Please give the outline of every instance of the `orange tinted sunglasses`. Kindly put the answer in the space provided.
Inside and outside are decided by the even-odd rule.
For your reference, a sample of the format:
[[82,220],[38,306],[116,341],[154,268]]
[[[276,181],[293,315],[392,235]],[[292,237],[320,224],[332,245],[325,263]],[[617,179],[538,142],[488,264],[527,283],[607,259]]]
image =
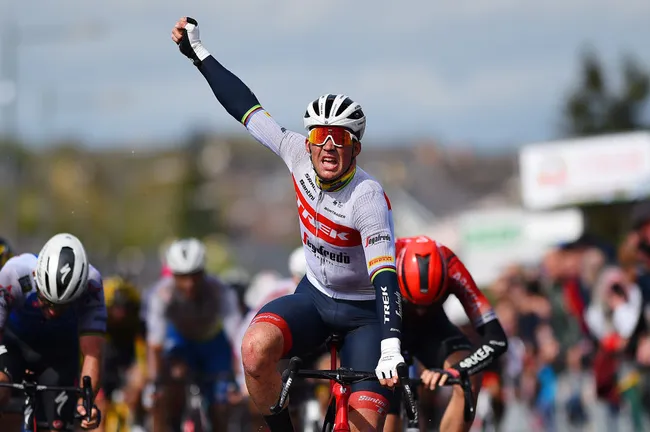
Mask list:
[[321,147],[325,145],[326,141],[331,138],[334,146],[338,148],[351,146],[356,139],[353,134],[343,127],[330,127],[320,126],[312,128],[309,132],[309,142],[314,145]]

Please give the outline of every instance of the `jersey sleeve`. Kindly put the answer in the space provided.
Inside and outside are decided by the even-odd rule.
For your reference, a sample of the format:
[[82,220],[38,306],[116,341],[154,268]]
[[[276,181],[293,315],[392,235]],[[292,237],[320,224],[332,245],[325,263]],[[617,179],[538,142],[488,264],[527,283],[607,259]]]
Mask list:
[[372,282],[376,275],[384,270],[395,271],[395,246],[392,214],[388,199],[382,191],[374,191],[361,196],[354,202],[353,215],[355,226],[360,235],[367,263],[368,273]]
[[376,296],[378,316],[382,325],[382,339],[401,338],[402,318],[402,301],[398,285],[395,267],[395,245],[392,215],[389,201],[383,191],[373,191],[360,196],[355,202],[353,210],[353,220],[361,238],[370,279],[376,290]]
[[89,267],[89,276],[87,290],[83,297],[80,299],[79,312],[79,335],[90,334],[103,334],[106,332],[107,318],[107,313],[103,288],[103,283],[99,271],[92,266]]
[[449,277],[449,293],[455,295],[461,303],[476,330],[481,336],[478,349],[452,367],[469,375],[475,374],[485,369],[495,360],[505,352],[508,346],[507,337],[501,326],[491,305],[485,296],[478,288],[466,267],[454,253],[447,247],[439,245],[447,262],[447,269]]
[[305,148],[306,137],[300,134],[288,130],[281,126],[264,110],[258,106],[255,111],[248,116],[245,125],[247,129],[256,140],[282,158],[282,159],[292,173],[295,163],[308,155]]
[[280,156],[291,171],[295,161],[302,157],[307,157],[305,146],[305,137],[297,133],[288,131],[284,128],[278,125],[262,107],[257,98],[244,82],[218,62],[211,54],[202,61],[198,68],[208,83],[217,99],[230,115],[245,126],[252,135],[262,144]]
[[4,330],[6,322],[15,299],[14,294],[12,294],[17,284],[17,280],[15,277],[15,271],[12,270],[8,264],[12,261],[8,261],[0,272],[0,331]]
[[31,264],[35,259],[33,255],[23,254],[14,257],[7,261],[0,271],[0,331],[4,330],[9,315],[12,309],[19,308],[24,304],[25,296],[34,289],[32,272],[33,268]]
[[496,319],[496,315],[491,305],[483,293],[477,286],[471,275],[465,266],[455,254],[450,249],[445,246],[440,246],[446,259],[449,278],[449,292],[457,297],[471,321],[474,327],[476,328]]
[[166,328],[165,313],[168,302],[168,298],[163,291],[164,291],[164,287],[160,282],[152,288],[148,298],[147,307],[146,323],[147,331],[147,342],[149,345],[160,346],[163,344],[165,338]]

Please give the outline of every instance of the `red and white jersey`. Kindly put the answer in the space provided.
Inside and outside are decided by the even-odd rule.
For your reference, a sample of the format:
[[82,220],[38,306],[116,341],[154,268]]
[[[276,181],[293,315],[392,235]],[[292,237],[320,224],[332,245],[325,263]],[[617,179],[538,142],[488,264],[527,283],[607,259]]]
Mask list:
[[380,184],[369,174],[357,167],[354,177],[342,189],[330,192],[321,190],[316,183],[316,175],[305,145],[307,138],[303,135],[289,131],[279,125],[260,107],[245,118],[244,123],[249,131],[257,140],[282,158],[292,174],[296,194],[302,242],[305,250],[307,263],[307,278],[316,288],[329,297],[350,300],[370,300],[375,298],[375,289],[371,281],[374,275],[382,270],[395,268],[395,259],[393,221],[390,204]]

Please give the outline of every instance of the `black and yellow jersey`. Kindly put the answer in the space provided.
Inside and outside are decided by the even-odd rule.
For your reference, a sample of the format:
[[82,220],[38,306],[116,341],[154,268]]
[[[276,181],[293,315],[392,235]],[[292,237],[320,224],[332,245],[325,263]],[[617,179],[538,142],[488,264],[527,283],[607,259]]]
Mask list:
[[112,276],[103,280],[106,305],[108,318],[106,335],[110,350],[125,362],[136,360],[141,363],[144,353],[142,353],[146,329],[140,315],[141,301],[141,294],[137,287],[129,281],[119,276]]

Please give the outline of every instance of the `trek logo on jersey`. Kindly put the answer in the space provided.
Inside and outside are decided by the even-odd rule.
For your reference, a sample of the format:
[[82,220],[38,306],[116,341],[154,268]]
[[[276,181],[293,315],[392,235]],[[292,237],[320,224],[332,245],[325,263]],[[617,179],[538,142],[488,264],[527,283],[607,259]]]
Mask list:
[[370,236],[365,239],[365,247],[367,247],[378,243],[389,242],[391,241],[391,237],[389,234],[383,233],[379,233],[374,235]]
[[384,263],[394,263],[394,260],[392,256],[381,256],[379,257],[373,258],[372,260],[368,261],[368,267],[371,268],[377,265]]
[[386,323],[390,322],[390,300],[387,287],[383,286],[381,287],[384,315],[384,323]]
[[489,355],[495,351],[493,348],[488,345],[484,345],[476,351],[469,357],[460,362],[459,366],[464,369],[469,369],[477,365],[481,362],[485,360]]
[[352,247],[361,245],[361,238],[358,232],[352,228],[344,226],[332,221],[323,215],[316,212],[307,201],[301,193],[297,183],[294,178],[294,187],[296,191],[298,212],[300,220],[305,229],[318,238],[322,239],[333,246],[342,247]]
[[320,255],[324,259],[328,260],[332,262],[344,264],[350,264],[351,260],[349,255],[342,252],[336,253],[328,250],[323,246],[317,247],[312,243],[311,243],[307,234],[308,233],[304,233],[303,238],[303,242],[313,253]]

